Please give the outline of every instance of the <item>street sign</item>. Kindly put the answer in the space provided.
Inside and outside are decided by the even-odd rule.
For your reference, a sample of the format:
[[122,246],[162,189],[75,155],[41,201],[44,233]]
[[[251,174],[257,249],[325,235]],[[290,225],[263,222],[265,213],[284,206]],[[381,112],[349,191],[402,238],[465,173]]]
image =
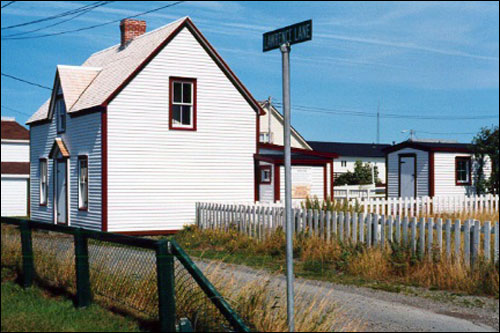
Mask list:
[[279,48],[282,45],[287,43],[290,45],[307,41],[312,39],[312,20],[308,20],[303,22],[292,25],[263,34],[263,52],[264,52]]

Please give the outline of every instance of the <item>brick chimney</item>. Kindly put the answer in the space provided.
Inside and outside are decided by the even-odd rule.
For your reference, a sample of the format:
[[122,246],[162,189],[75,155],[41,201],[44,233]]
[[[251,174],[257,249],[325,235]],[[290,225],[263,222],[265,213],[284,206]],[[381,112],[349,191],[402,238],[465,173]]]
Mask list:
[[143,34],[146,32],[146,23],[145,21],[130,19],[124,19],[120,21],[121,41],[121,47],[125,46],[130,40]]

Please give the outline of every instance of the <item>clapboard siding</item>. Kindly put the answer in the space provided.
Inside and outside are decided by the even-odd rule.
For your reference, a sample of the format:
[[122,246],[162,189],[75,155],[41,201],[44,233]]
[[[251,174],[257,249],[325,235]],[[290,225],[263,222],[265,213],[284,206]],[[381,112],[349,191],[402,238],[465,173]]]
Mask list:
[[25,143],[13,142],[6,142],[2,139],[1,146],[1,162],[29,162],[29,143],[27,140]]
[[[310,173],[311,177],[311,186],[310,197],[313,198],[317,197],[320,201],[324,199],[324,166],[292,166],[292,185],[299,184],[297,180],[294,176],[294,170],[306,170]],[[280,198],[283,202],[285,199],[285,174],[284,167],[280,165]],[[305,199],[295,199],[291,198],[295,201],[301,201]]]
[[[377,167],[378,173],[378,177],[382,183],[386,184],[386,171],[385,158],[383,157],[380,158],[376,157],[358,157],[344,156],[340,156],[334,160],[334,167],[335,173],[341,173],[354,172],[355,168],[356,161],[361,161],[363,164],[368,163],[373,164]],[[342,161],[346,161],[346,165],[344,168],[342,165]]]
[[417,162],[417,168],[416,172],[417,182],[417,196],[420,197],[429,195],[429,154],[428,152],[411,148],[407,148],[388,154],[388,164],[387,166],[388,170],[387,189],[389,197],[399,197],[399,154],[416,154]]
[[[76,117],[67,117],[67,123],[66,132],[59,135],[57,134],[55,120],[48,123],[31,126],[31,148],[30,157],[32,162],[30,168],[31,183],[30,187],[31,219],[49,222],[54,222],[53,201],[54,190],[53,161],[48,157],[54,142],[55,138],[59,136],[64,140],[70,154],[68,175],[69,223],[73,226],[78,226],[97,230],[101,230],[101,116],[98,112]],[[78,155],[87,155],[89,167],[89,208],[87,212],[78,211]],[[47,206],[40,206],[39,179],[39,158],[48,158],[48,199]]]
[[[108,231],[177,230],[194,221],[196,201],[252,201],[254,194],[254,166],[253,155],[256,151],[256,113],[186,28],[184,28],[118,95],[108,106]],[[168,129],[169,80],[170,76],[197,78],[197,131],[172,131]]]
[[[464,156],[474,158],[472,154],[456,153],[435,153],[435,183],[436,195],[444,196],[461,195],[472,195],[476,193],[475,186],[477,174],[477,162],[473,159],[472,168],[472,186],[468,186],[456,185],[455,172],[455,158]],[[484,168],[484,173],[486,180],[491,176],[491,160],[487,157]]]

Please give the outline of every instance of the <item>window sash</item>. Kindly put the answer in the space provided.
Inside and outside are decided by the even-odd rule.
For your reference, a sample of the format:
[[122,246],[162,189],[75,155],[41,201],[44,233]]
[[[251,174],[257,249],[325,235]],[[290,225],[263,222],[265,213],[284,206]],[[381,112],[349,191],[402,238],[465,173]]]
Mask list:
[[[172,123],[175,127],[186,128],[193,128],[194,124],[194,116],[193,112],[194,108],[194,83],[190,82],[180,81],[173,81],[172,84],[171,98],[172,110]],[[185,121],[187,117],[188,121]]]
[[40,205],[44,205],[47,204],[47,199],[48,195],[47,190],[48,190],[47,177],[47,161],[45,160],[40,160],[39,167],[39,172],[40,192],[39,197],[40,195],[40,202],[39,200]]
[[456,167],[457,181],[458,183],[462,184],[466,184],[470,183],[470,167],[471,161],[468,159],[457,159]]
[[62,96],[58,96],[56,99],[55,106],[55,110],[57,118],[57,122],[58,132],[60,132],[58,133],[65,132],[66,126],[66,107],[64,102],[64,98]]
[[88,209],[88,157],[80,157],[79,160],[79,169],[78,182],[79,190],[78,188],[79,200],[79,209]]

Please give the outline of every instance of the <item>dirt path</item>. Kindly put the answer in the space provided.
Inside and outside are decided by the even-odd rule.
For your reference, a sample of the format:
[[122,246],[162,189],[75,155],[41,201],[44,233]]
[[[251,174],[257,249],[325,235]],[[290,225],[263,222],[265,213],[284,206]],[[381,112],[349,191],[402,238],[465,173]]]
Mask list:
[[[456,296],[446,301],[436,301],[443,293],[438,292],[422,296],[418,296],[393,293],[366,288],[300,279],[298,279],[295,287],[301,289],[303,293],[312,297],[321,294],[342,308],[348,317],[360,319],[366,331],[412,331],[435,332],[479,332],[484,331],[491,332],[498,331],[499,309],[498,300],[489,298]],[[243,284],[258,278],[271,278],[273,289],[285,291],[285,277],[272,275],[266,272],[256,270],[242,266],[222,264],[217,263],[218,269],[225,271]],[[197,261],[198,266],[204,271],[215,264],[204,261]]]

